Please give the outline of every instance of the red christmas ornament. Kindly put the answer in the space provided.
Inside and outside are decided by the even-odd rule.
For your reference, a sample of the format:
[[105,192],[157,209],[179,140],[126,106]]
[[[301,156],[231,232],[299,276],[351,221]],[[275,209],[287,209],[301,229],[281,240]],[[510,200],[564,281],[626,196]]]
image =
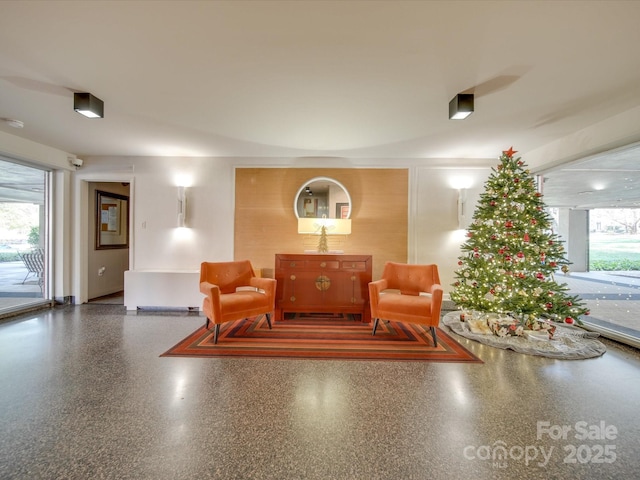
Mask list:
[[524,258],[524,253],[520,251],[520,252],[517,253],[517,257],[521,259]]
[[570,317],[566,317],[565,319],[565,323],[570,325],[574,324],[574,319]]
[[547,302],[545,306],[547,310],[549,310],[553,308],[553,304],[551,302]]
[[463,263],[460,259],[458,262],[458,266],[459,264],[460,266],[464,264]]
[[531,223],[532,225],[536,225],[537,224],[537,220],[535,219],[531,219]]
[[508,221],[505,222],[505,227],[508,228],[512,228],[513,226],[513,222],[508,220]]
[[510,257],[512,256],[506,255],[505,257],[505,261],[511,261],[512,258]]
[[494,233],[490,238],[495,241],[497,238],[497,237]]
[[530,241],[530,237],[529,237],[528,233],[525,233],[523,237],[523,241],[525,242],[529,242]]
[[500,248],[499,251],[500,254],[504,254],[505,250],[504,248]]
[[537,274],[536,272],[536,278],[540,280],[543,280],[544,279],[544,275],[542,273],[538,272]]
[[550,262],[549,266],[550,265],[552,267],[556,267],[557,265],[557,263],[555,262]]
[[491,206],[496,206],[496,203],[493,199],[490,203]]
[[566,304],[566,305],[570,307],[571,306],[573,305],[571,301],[567,301]]
[[520,179],[517,177],[514,178],[514,183],[519,183]]

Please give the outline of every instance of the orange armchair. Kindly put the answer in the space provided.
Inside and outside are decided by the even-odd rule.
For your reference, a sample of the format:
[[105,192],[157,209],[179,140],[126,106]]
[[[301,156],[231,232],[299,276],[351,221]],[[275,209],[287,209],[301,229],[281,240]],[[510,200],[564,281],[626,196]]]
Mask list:
[[438,269],[435,264],[425,265],[415,265],[387,262],[384,267],[382,279],[369,283],[371,315],[374,320],[372,335],[375,335],[379,319],[392,320],[429,326],[433,340],[434,346],[437,346],[436,328],[439,324],[442,304],[443,292],[438,273]]
[[208,330],[210,323],[214,324],[214,343],[217,343],[220,326],[223,323],[264,314],[271,330],[271,315],[275,308],[276,279],[256,277],[250,261],[246,261],[222,262],[205,262],[201,263],[200,280],[200,291],[206,296],[203,302],[203,311],[207,318],[205,326]]

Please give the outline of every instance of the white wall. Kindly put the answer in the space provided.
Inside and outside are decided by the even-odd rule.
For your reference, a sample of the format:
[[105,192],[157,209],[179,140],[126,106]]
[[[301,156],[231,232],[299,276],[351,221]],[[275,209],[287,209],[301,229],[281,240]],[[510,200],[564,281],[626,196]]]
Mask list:
[[[384,168],[409,168],[410,178],[408,261],[441,264],[441,279],[447,291],[453,280],[453,271],[456,267],[460,244],[464,241],[464,233],[458,229],[457,202],[459,181],[468,187],[468,217],[472,215],[477,195],[497,160],[431,160],[429,168],[422,165],[422,161],[363,159],[328,159],[305,160],[303,165],[296,159],[242,159],[157,157],[151,158],[86,158],[82,174],[87,178],[109,169],[111,177],[120,171],[124,176],[131,174],[135,179],[135,188],[132,192],[131,270],[197,270],[202,261],[223,261],[233,259],[234,227],[234,168],[240,166],[255,166],[279,168],[313,167]],[[187,229],[177,228],[177,186],[181,183],[187,185]]]
[[[133,232],[134,236],[132,269],[155,269],[181,270],[199,269],[201,261],[224,261],[233,259],[234,203],[234,172],[232,163],[225,159],[157,157],[135,159],[136,192],[133,201],[134,217]],[[186,200],[187,206],[186,229],[177,229],[178,189],[179,184],[186,186]]]
[[477,162],[488,166],[475,165],[464,167],[429,167],[425,166],[416,168],[413,176],[415,180],[415,194],[410,203],[411,213],[409,217],[410,234],[413,238],[414,249],[410,249],[410,263],[428,264],[433,263],[437,264],[444,291],[449,294],[454,278],[454,272],[458,268],[457,261],[461,252],[460,247],[466,240],[466,230],[460,227],[458,215],[458,188],[465,188],[466,192],[465,218],[462,227],[468,226],[471,221],[479,196],[484,190],[484,185],[491,172],[490,166],[497,164],[497,160],[493,162]]

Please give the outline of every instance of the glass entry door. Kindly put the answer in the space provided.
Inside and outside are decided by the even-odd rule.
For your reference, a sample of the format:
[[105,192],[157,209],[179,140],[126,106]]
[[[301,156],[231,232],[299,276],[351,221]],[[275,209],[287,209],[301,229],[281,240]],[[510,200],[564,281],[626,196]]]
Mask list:
[[48,255],[49,221],[49,172],[41,169],[21,164],[0,156],[0,314],[17,311],[50,300],[49,287]]

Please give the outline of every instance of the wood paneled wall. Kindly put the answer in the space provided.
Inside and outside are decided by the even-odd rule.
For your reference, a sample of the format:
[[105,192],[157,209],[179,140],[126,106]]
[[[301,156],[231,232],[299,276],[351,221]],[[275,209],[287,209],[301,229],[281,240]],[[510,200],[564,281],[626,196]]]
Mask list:
[[[344,238],[342,244],[334,247],[343,250],[345,254],[369,254],[373,256],[373,280],[380,278],[385,261],[406,262],[408,257],[408,169],[372,169],[338,168],[332,169],[310,168],[236,168],[235,173],[235,219],[234,256],[236,260],[249,259],[256,270],[263,270],[265,277],[273,273],[275,253],[301,253],[310,248],[303,235],[297,234],[297,220],[293,209],[295,195],[301,186],[313,177],[324,176],[332,178],[343,184],[349,192],[352,200],[352,234]],[[312,249],[318,242],[313,240]]]

